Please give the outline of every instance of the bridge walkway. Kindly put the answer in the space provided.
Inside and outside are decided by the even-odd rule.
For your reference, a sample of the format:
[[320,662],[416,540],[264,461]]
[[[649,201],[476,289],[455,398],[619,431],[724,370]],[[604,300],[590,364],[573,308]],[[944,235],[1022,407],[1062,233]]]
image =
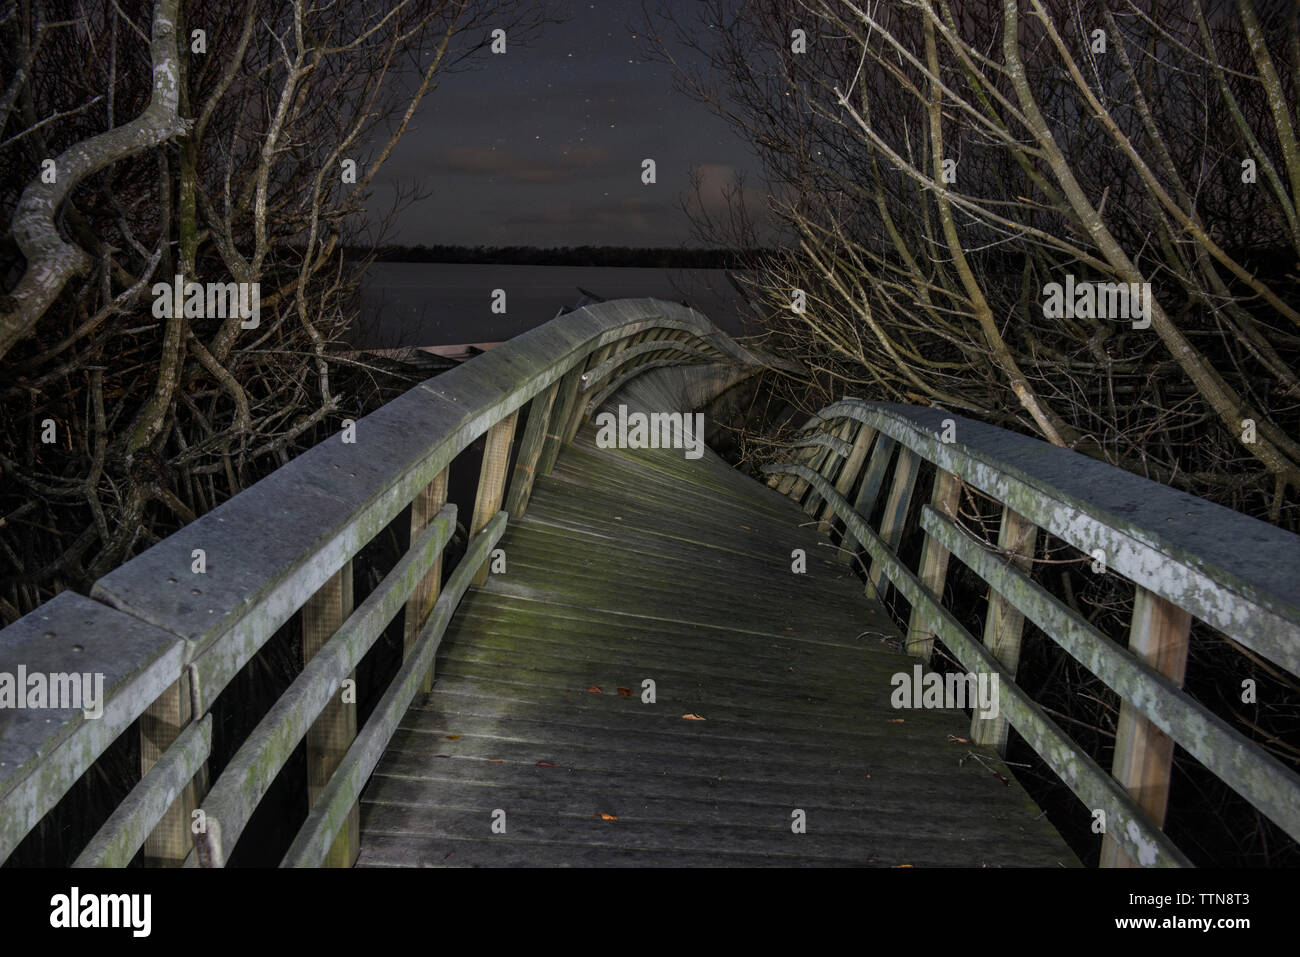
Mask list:
[[[797,504],[729,467],[711,451],[692,461],[679,450],[600,449],[588,422],[548,476],[539,479],[526,515],[504,534],[507,570],[467,594],[439,649],[433,693],[415,698],[362,796],[360,866],[697,865],[1070,866],[1076,859],[993,751],[965,743],[970,721],[961,711],[892,709],[891,677],[914,667],[893,624]],[[634,382],[617,398],[634,410],[673,407],[651,384]],[[793,573],[794,549],[806,552],[807,573]]]

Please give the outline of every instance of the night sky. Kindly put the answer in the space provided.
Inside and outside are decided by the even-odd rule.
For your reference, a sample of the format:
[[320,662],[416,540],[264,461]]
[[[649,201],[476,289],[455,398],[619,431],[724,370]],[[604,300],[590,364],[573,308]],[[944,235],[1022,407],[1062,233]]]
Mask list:
[[[432,194],[410,206],[397,219],[387,241],[416,244],[697,246],[679,202],[689,192],[688,170],[700,167],[711,202],[721,203],[721,190],[737,169],[745,173],[747,192],[759,186],[746,146],[718,117],[673,89],[670,65],[645,59],[644,41],[636,30],[643,20],[640,0],[562,0],[557,5],[566,22],[544,26],[536,41],[526,45],[511,42],[505,55],[486,55],[474,69],[446,75],[420,106],[407,133],[376,180],[372,212],[391,207],[394,182],[417,182]],[[648,186],[641,183],[641,161],[656,159],[658,183]],[[695,1],[674,2],[689,14]]]

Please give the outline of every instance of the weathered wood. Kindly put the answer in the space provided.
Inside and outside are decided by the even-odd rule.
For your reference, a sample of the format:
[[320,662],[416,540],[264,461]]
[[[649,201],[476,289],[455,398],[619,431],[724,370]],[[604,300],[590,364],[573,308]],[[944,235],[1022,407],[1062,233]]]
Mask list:
[[19,666],[31,673],[103,675],[102,717],[87,718],[84,707],[63,709],[0,709],[0,862],[4,861],[27,834],[58,802],[89,767],[181,675],[185,644],[172,635],[67,590],[0,632],[0,670],[16,677]]
[[[847,496],[857,480],[876,432],[873,428],[859,423],[854,441],[834,486],[837,492],[843,496]],[[834,510],[824,501],[820,518],[824,525],[834,517]]]
[[[950,551],[928,533],[923,543],[918,569],[918,577],[922,585],[942,601],[949,562]],[[950,473],[940,469],[935,474],[930,505],[941,514],[955,522],[960,499],[961,481]],[[909,653],[914,654],[929,662],[932,655],[934,635],[926,628],[918,609],[912,608],[910,615],[906,639]]]
[[[363,796],[363,865],[510,861],[511,846],[556,863],[669,862],[787,861],[850,864],[1075,863],[1017,784],[1003,786],[947,739],[965,731],[965,716],[949,710],[910,714],[901,724],[889,702],[889,676],[911,660],[862,632],[898,636],[884,615],[830,557],[798,508],[709,457],[693,462],[669,450],[597,450],[588,426],[551,476],[538,481],[527,520],[511,526],[501,544],[511,555],[510,571],[467,595],[438,654],[439,681],[402,719]],[[808,573],[791,574],[792,547],[806,550]],[[915,794],[926,793],[935,812],[917,822]],[[495,808],[507,811],[507,833],[489,831]],[[790,830],[795,807],[807,813],[807,834]],[[642,702],[644,678],[657,682],[655,703]]]
[[[507,471],[517,418],[517,411],[500,421],[489,432],[486,439],[471,525],[469,532],[471,537],[478,534],[501,508]],[[486,559],[473,577],[473,584],[480,585],[487,580],[490,564]]]
[[[1014,679],[1018,669],[1024,619],[1017,607],[1004,596],[991,588],[983,632],[983,643],[1001,665],[1004,673]],[[1008,563],[1026,572],[1030,571],[1037,538],[1037,527],[1009,507],[1003,507],[997,547]],[[994,747],[1000,754],[1005,754],[1008,726],[1003,717],[984,719],[977,713],[972,715],[971,736],[973,741]]]
[[[913,491],[920,466],[920,458],[910,448],[900,447],[895,466],[894,477],[881,520],[880,537],[890,550],[896,550],[902,538]],[[886,577],[882,564],[873,559],[868,572],[866,591],[868,597],[883,597]]]
[[[567,418],[563,423],[563,428],[561,432],[561,447],[571,444],[586,415],[587,407],[580,396],[576,396]],[[613,351],[613,345],[606,345],[595,351],[589,358],[579,377],[579,384],[582,376],[587,374],[606,360]]]
[[[834,481],[841,466],[851,453],[852,447],[846,440],[856,424],[849,420],[839,424],[833,434],[821,433],[817,438],[827,440],[828,454],[818,471],[821,476],[829,481]],[[814,515],[823,509],[824,503],[814,491],[809,491],[803,506],[805,514]]]
[[524,432],[516,458],[514,472],[508,487],[505,508],[513,520],[523,516],[537,475],[539,461],[549,428],[555,399],[562,383],[557,382],[545,393],[535,398],[530,406]]
[[[1088,554],[1102,550],[1109,569],[1169,600],[1295,676],[1300,674],[1300,552],[1295,534],[1067,449],[938,410],[844,399],[821,410],[824,416],[848,416],[872,425],[913,448],[927,460],[962,477],[967,484],[1017,511],[1043,530]],[[955,421],[957,441],[945,443],[942,438],[947,420]]]
[[[1158,826],[1163,826],[1168,800],[1174,741],[1128,702],[1123,701],[1117,725],[1112,773]],[[1138,586],[1129,636],[1129,650],[1140,660],[1148,664],[1178,687],[1182,686],[1185,675],[1191,620],[1190,613]],[[1113,836],[1113,830],[1108,828],[1103,838],[1100,862],[1101,867],[1132,867],[1138,865]]]
[[572,414],[575,404],[580,401],[579,390],[583,369],[579,366],[570,370],[559,382],[559,387],[550,419],[543,448],[537,468],[539,476],[550,474],[557,460],[559,452],[564,442],[564,429]]
[[1013,604],[1051,639],[1169,735],[1214,774],[1231,783],[1242,796],[1296,840],[1300,840],[1300,806],[1294,799],[1300,791],[1300,775],[1174,685],[1169,679],[1118,646],[1083,617],[1012,566],[928,508],[922,513],[922,527]]
[[[192,706],[191,672],[185,671],[145,712],[140,718],[141,752],[141,771],[145,776],[164,755],[195,717]],[[144,842],[144,864],[149,867],[175,867],[183,861],[192,848],[191,816],[206,788],[206,769],[202,765],[165,813]]]
[[500,511],[475,536],[439,598],[422,631],[414,653],[399,669],[365,726],[340,763],[340,767],[312,809],[282,862],[282,866],[320,866],[333,852],[330,846],[331,836],[349,820],[363,787],[417,690],[422,676],[432,669],[435,655],[442,637],[470,583],[474,567],[485,560],[505,531],[508,515]]
[[[408,657],[424,621],[436,600],[441,585],[442,573],[442,553],[440,548],[428,570],[415,589],[405,607],[404,620],[403,659]],[[425,529],[444,508],[448,493],[449,471],[445,468],[412,502],[410,522],[409,539],[413,546]],[[429,672],[420,689],[426,693],[431,690],[433,676]]]
[[420,531],[411,546],[382,581],[318,651],[268,711],[230,760],[202,803],[208,827],[196,840],[200,863],[205,867],[224,866],[255,810],[315,720],[339,694],[342,685],[420,583],[424,573],[449,541],[456,525],[456,505],[448,504]]
[[[341,690],[333,696],[306,734],[309,806],[317,801],[356,735],[355,671],[347,677],[353,682],[352,701],[344,701]],[[302,607],[302,640],[304,665],[309,664],[315,655],[334,635],[353,610],[352,563],[348,562]],[[354,806],[335,835],[325,867],[350,867],[355,862],[359,847],[359,811]]]
[[[853,505],[854,510],[868,521],[870,520],[884,482],[897,443],[891,436],[879,434],[871,453],[867,468]],[[851,562],[860,545],[846,527],[843,539],[844,548],[840,556],[841,560]]]
[[783,466],[797,471],[812,484],[821,484],[827,499],[833,503],[839,516],[863,544],[874,562],[879,562],[888,578],[913,607],[920,606],[923,619],[969,673],[985,673],[999,680],[999,709],[1025,740],[1087,807],[1105,810],[1109,829],[1144,866],[1190,866],[1190,862],[1124,789],[1073,742],[1009,676],[1003,676],[998,661],[920,583],[919,579],[902,564],[871,527],[821,478],[802,466]]
[[185,728],[104,823],[73,863],[73,867],[127,867],[149,835],[157,833],[156,827],[205,765],[210,752],[212,720],[210,715],[205,715]]

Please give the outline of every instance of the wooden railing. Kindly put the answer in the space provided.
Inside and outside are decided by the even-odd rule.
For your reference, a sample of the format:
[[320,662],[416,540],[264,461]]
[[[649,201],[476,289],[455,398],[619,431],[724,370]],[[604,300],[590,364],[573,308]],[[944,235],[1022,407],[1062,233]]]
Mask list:
[[[358,853],[357,802],[361,790],[417,690],[429,688],[437,646],[468,586],[486,581],[490,557],[510,518],[524,514],[536,474],[549,472],[591,408],[629,378],[667,364],[689,364],[689,390],[699,400],[778,360],[762,358],[717,331],[703,316],[675,303],[623,299],[570,312],[405,393],[97,581],[89,598],[67,591],[0,632],[0,672],[104,674],[103,716],[91,718],[76,710],[0,710],[0,863],[110,747],[138,721],[143,776],[75,859],[76,866],[126,866],[143,846],[146,863],[222,866],[299,743],[306,739],[309,811],[283,860],[284,865],[351,864]],[[300,612],[304,667],[220,769],[210,769],[214,702],[272,635]],[[354,670],[391,621],[404,609],[404,659],[363,726],[358,728]],[[465,554],[444,584],[440,560],[456,526],[457,506],[448,503],[449,465],[480,436],[486,439]],[[410,505],[409,549],[357,608],[353,606],[352,558]],[[516,425],[527,405],[526,423],[510,470]]]
[[[966,671],[998,676],[1001,706],[998,718],[972,718],[972,740],[1005,750],[1008,722],[1092,813],[1104,811],[1102,866],[1179,866],[1189,861],[1162,831],[1175,743],[1295,839],[1300,841],[1300,776],[1182,690],[1191,622],[1195,617],[1289,674],[1300,675],[1300,538],[1254,519],[1043,442],[933,409],[843,399],[820,411],[792,446],[792,462],[766,466],[770,485],[804,503],[806,513],[840,525],[845,556],[862,554],[867,594],[883,597],[890,584],[911,608],[906,630],[908,650],[928,660],[936,636]],[[1113,766],[1108,774],[1015,683],[1025,618],[1121,697]],[[1039,528],[1082,551],[1101,573],[1122,576],[1135,587],[1127,650],[1029,577]],[[990,586],[982,642],[968,631],[943,601],[950,556],[954,556]],[[1002,504],[997,545],[982,542],[961,527],[957,507],[964,487]],[[907,568],[898,553],[911,514],[924,535],[916,568]],[[935,466],[929,502],[913,505],[922,460]],[[893,467],[878,524],[870,523]]]

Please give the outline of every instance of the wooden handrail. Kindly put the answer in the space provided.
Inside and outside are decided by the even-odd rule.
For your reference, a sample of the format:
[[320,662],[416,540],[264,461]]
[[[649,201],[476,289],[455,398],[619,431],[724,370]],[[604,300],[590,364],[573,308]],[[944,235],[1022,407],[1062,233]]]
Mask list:
[[[1300,841],[1300,775],[1181,690],[1189,621],[1196,617],[1293,675],[1300,673],[1300,537],[1059,447],[934,409],[844,399],[821,410],[810,424],[826,432],[851,419],[876,437],[870,459],[859,449],[853,475],[832,484],[808,464],[770,464],[764,471],[797,482],[779,485],[793,497],[824,502],[842,523],[845,550],[860,542],[868,557],[867,592],[892,585],[909,604],[908,649],[927,658],[932,638],[941,639],[965,670],[998,676],[1005,718],[1087,806],[1107,812],[1102,864],[1187,865],[1187,859],[1162,832],[1172,746],[1177,743],[1292,837]],[[1107,774],[1015,684],[1021,623],[1025,617],[1124,699],[1114,765]],[[1090,555],[1102,555],[1106,569],[1134,582],[1137,602],[1126,651],[1028,577],[1038,528]],[[949,554],[955,556],[991,587],[983,642],[975,639],[942,603]],[[955,522],[957,496],[965,485],[1004,505],[997,550],[966,533]],[[924,541],[916,572],[897,557],[920,458],[936,466],[931,502],[918,510]],[[973,718],[972,739],[1005,749],[1006,724]],[[880,528],[869,525],[897,446],[899,450]],[[859,491],[852,505],[848,499],[856,481]]]
[[[476,573],[481,575],[510,515],[523,515],[535,475],[549,471],[563,441],[570,441],[586,412],[577,392],[588,369],[590,386],[617,372],[621,382],[663,364],[654,360],[669,348],[689,363],[712,356],[712,389],[781,362],[751,351],[721,333],[702,315],[675,303],[646,299],[601,303],[565,314],[406,392],[100,579],[88,598],[65,592],[0,632],[0,670],[103,672],[104,715],[94,720],[76,711],[0,711],[0,863],[113,742],[141,716],[147,720],[147,766],[142,779],[76,860],[82,866],[125,865],[144,843],[156,863],[224,864],[244,827],[294,749],[337,697],[341,684],[399,610],[408,609],[403,664],[366,725],[331,724],[330,759],[306,824],[288,862],[320,863],[333,846],[340,863],[349,863],[356,851],[343,832],[365,780],[415,691],[428,685],[437,643]],[[211,707],[233,677],[290,617],[315,601],[321,641],[298,677],[249,735],[208,790],[206,769],[212,738]],[[322,587],[347,575],[354,555],[411,504],[411,548],[355,612],[349,595],[319,598]],[[486,434],[488,442],[467,552],[443,589],[438,564],[455,524],[456,506],[446,504],[448,465],[472,443]],[[507,470],[515,422],[527,405],[529,414],[513,476]]]

